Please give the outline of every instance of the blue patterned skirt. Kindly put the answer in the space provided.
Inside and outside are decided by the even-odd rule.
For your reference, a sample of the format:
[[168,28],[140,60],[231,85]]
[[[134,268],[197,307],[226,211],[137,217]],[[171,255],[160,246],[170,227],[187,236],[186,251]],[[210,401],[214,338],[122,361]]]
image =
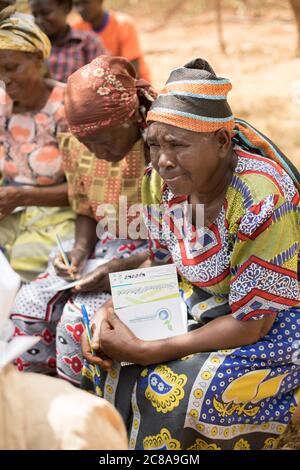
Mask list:
[[86,363],[83,371],[82,388],[92,390],[116,406],[127,426],[130,448],[147,450],[170,449],[211,450],[232,449],[243,450],[272,448],[280,434],[284,431],[300,399],[300,308],[292,308],[279,314],[268,335],[257,343],[235,349],[195,354],[167,363],[145,367],[135,365],[122,367],[116,362],[110,375],[102,372],[100,379],[94,377],[93,368]]

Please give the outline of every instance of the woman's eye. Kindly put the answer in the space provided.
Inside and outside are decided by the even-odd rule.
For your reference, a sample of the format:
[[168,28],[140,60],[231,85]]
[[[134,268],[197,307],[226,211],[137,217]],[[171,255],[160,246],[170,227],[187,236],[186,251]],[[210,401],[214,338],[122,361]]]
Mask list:
[[18,66],[17,64],[13,65],[7,65],[6,67],[6,71],[9,72],[16,71],[16,70]]
[[173,142],[169,144],[171,145],[170,146],[174,148],[174,147],[178,148],[176,147],[185,147],[187,146],[183,144],[178,142]]

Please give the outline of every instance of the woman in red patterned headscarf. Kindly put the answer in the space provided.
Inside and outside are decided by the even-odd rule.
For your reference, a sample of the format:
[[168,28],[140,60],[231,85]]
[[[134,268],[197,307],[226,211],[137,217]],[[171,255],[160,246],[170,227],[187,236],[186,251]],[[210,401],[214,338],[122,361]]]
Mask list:
[[[71,267],[67,268],[59,255],[54,261],[55,272],[52,265],[47,275],[22,288],[17,297],[12,316],[17,334],[38,334],[45,340],[36,347],[35,354],[25,353],[18,360],[19,366],[35,372],[56,373],[76,384],[80,383],[82,364],[80,338],[83,328],[79,305],[84,303],[91,315],[109,296],[109,273],[138,267],[148,256],[145,240],[134,240],[124,230],[128,225],[128,218],[118,224],[119,196],[126,196],[128,207],[141,201],[141,183],[148,158],[143,136],[146,125],[146,115],[155,95],[148,82],[135,79],[135,68],[124,58],[101,56],[70,76],[65,90],[65,110],[70,129],[77,140],[68,134],[62,135],[61,143],[67,179],[70,204],[77,215],[75,241],[69,248],[68,255]],[[64,278],[78,279],[89,256],[107,260],[106,264],[100,265],[91,273],[81,277],[80,283],[73,289],[75,295],[55,294],[52,285],[65,284]],[[116,234],[117,238],[112,239],[101,224],[114,208],[115,223],[124,231]],[[56,334],[57,342],[51,340]]]
[[[122,158],[123,149],[119,148],[121,136],[127,141],[127,150],[129,150],[135,141],[140,138],[141,131],[145,128],[145,116],[156,94],[145,80],[136,80],[133,65],[125,59],[118,57],[100,56],[73,74],[68,80],[65,97],[66,101],[65,108],[70,130],[79,140],[87,146],[100,158],[106,156],[108,161],[116,161],[115,157]],[[104,134],[114,136],[109,143],[110,153],[102,144]]]

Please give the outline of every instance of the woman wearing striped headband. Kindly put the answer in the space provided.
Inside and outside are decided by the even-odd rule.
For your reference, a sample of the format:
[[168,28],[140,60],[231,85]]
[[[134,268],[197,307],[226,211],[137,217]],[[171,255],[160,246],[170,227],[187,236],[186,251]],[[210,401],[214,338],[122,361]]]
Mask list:
[[[198,59],[172,72],[165,87],[148,114],[148,140],[152,162],[144,181],[144,201],[148,205],[150,252],[153,263],[175,263],[182,278],[186,301],[194,324],[188,333],[164,340],[147,342],[136,339],[108,307],[99,334],[102,353],[113,359],[134,362],[145,367],[122,368],[118,379],[112,381],[109,374],[103,379],[103,391],[109,382],[116,407],[124,411],[124,400],[133,403],[133,416],[126,421],[133,424],[129,430],[131,447],[149,449],[255,449],[270,448],[289,422],[299,400],[300,370],[299,356],[300,324],[298,264],[300,208],[299,203],[299,174],[273,143],[244,121],[234,119],[226,98],[231,86],[230,81],[217,77],[206,61]],[[204,224],[200,224],[196,217],[198,206],[204,208]],[[151,204],[160,204],[164,212],[155,220],[158,209],[151,211]],[[181,219],[190,206],[192,219]],[[99,345],[95,336],[93,346]]]

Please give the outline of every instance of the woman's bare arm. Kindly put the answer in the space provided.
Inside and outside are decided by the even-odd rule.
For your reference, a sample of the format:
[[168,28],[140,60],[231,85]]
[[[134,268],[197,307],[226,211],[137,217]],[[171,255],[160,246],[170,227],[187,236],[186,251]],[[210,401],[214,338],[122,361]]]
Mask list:
[[255,343],[264,337],[270,330],[275,320],[275,316],[271,315],[260,320],[244,321],[237,320],[231,315],[227,315],[213,320],[200,328],[188,333],[166,339],[154,341],[145,341],[141,343],[140,350],[141,364],[146,365],[167,361],[179,358],[193,353],[214,351],[222,349],[231,349]]
[[18,196],[20,206],[37,206],[58,207],[62,207],[69,206],[67,187],[67,182],[62,184],[53,186],[45,187],[36,187],[16,188]]

